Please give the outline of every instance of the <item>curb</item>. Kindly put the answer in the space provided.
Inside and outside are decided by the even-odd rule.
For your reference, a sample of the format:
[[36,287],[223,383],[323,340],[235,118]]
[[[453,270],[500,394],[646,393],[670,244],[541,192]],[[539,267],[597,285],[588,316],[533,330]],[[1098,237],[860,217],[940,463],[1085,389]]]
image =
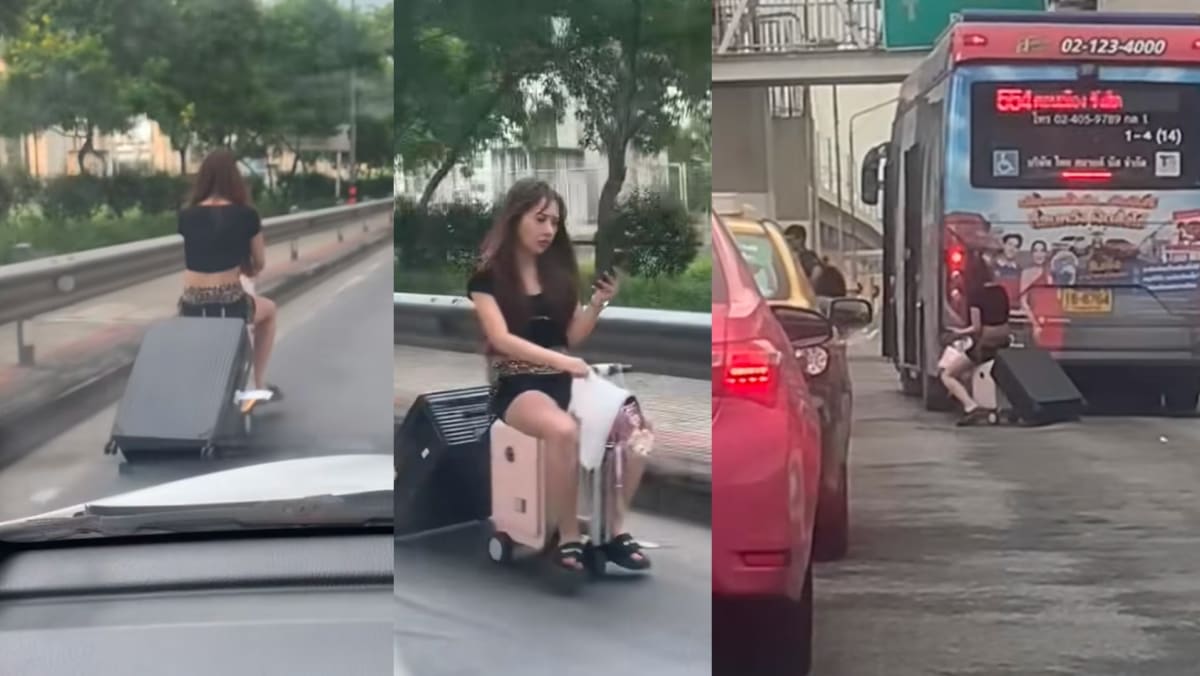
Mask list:
[[[64,431],[83,422],[119,399],[131,369],[146,325],[129,331],[132,335],[117,342],[98,356],[93,354],[90,363],[78,363],[67,369],[64,376],[48,387],[44,397],[0,414],[0,469],[22,458]],[[257,290],[260,294],[282,304],[300,294],[324,277],[342,270],[382,245],[392,243],[392,228],[388,226],[362,241],[343,254],[324,260],[274,281]]]
[[[647,468],[632,506],[634,510],[677,519],[711,528],[711,479],[706,481],[694,475],[671,472],[651,464]],[[408,406],[402,412],[398,408],[394,413],[394,430],[398,431]],[[402,405],[397,401],[396,406]]]

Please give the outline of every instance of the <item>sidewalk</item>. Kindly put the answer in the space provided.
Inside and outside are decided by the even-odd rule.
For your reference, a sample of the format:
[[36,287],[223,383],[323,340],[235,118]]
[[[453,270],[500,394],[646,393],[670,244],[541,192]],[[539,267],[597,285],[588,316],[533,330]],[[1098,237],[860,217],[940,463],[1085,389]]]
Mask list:
[[[647,488],[657,485],[673,492],[680,490],[695,495],[711,496],[711,387],[708,381],[644,374],[632,373],[626,376],[626,386],[635,393],[655,428],[656,443],[647,471]],[[394,352],[395,409],[398,415],[403,415],[418,396],[426,392],[483,385],[486,381],[483,357],[477,354],[443,351],[397,345]],[[645,496],[639,495],[639,502],[644,506],[647,501],[679,501],[677,496],[666,497],[663,491],[644,491]],[[708,510],[697,505],[685,508]],[[669,512],[678,508],[665,507]]]
[[[29,431],[38,417],[51,416],[59,426],[70,418],[86,406],[75,398],[130,367],[143,332],[153,321],[174,315],[181,276],[174,274],[160,277],[44,314],[24,323],[25,343],[35,345],[35,363],[31,366],[17,365],[16,323],[0,326],[0,467],[21,447],[30,444],[30,437],[45,433]],[[333,231],[311,235],[300,240],[297,260],[291,260],[289,240],[267,246],[267,268],[257,283],[258,291],[270,297],[285,293],[388,237],[388,214],[383,214],[370,221],[371,231],[349,230],[341,243]]]

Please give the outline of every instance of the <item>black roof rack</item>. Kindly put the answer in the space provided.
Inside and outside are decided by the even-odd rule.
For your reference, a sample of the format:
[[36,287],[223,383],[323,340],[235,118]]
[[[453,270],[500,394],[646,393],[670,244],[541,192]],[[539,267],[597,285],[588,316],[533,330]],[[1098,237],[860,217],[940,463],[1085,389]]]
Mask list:
[[1200,14],[1163,13],[1101,12],[1047,12],[988,10],[964,10],[959,13],[962,22],[979,23],[1045,23],[1078,25],[1082,24],[1103,25],[1200,26]]

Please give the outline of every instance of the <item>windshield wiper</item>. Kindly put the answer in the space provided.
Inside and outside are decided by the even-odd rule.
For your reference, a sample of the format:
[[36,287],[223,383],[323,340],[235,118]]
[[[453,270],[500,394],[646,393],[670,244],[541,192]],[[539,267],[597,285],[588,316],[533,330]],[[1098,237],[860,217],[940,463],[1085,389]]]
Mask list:
[[113,537],[133,535],[265,529],[350,527],[384,528],[393,526],[394,494],[389,490],[368,492],[343,496],[325,495],[286,500],[197,505],[137,506],[87,505],[73,515],[23,520],[0,528],[0,542],[41,542],[92,537]]

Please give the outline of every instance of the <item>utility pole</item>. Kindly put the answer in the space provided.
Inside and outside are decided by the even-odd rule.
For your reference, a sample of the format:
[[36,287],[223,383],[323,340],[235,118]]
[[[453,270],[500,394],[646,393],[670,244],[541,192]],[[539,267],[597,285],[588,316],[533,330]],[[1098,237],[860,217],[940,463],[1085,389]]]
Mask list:
[[[357,199],[357,187],[356,189],[358,164],[357,157],[357,104],[356,71],[356,62],[351,67],[349,82],[350,92],[349,159],[349,193],[352,199]],[[356,26],[358,19],[356,8],[356,0],[350,0],[351,19]]]

